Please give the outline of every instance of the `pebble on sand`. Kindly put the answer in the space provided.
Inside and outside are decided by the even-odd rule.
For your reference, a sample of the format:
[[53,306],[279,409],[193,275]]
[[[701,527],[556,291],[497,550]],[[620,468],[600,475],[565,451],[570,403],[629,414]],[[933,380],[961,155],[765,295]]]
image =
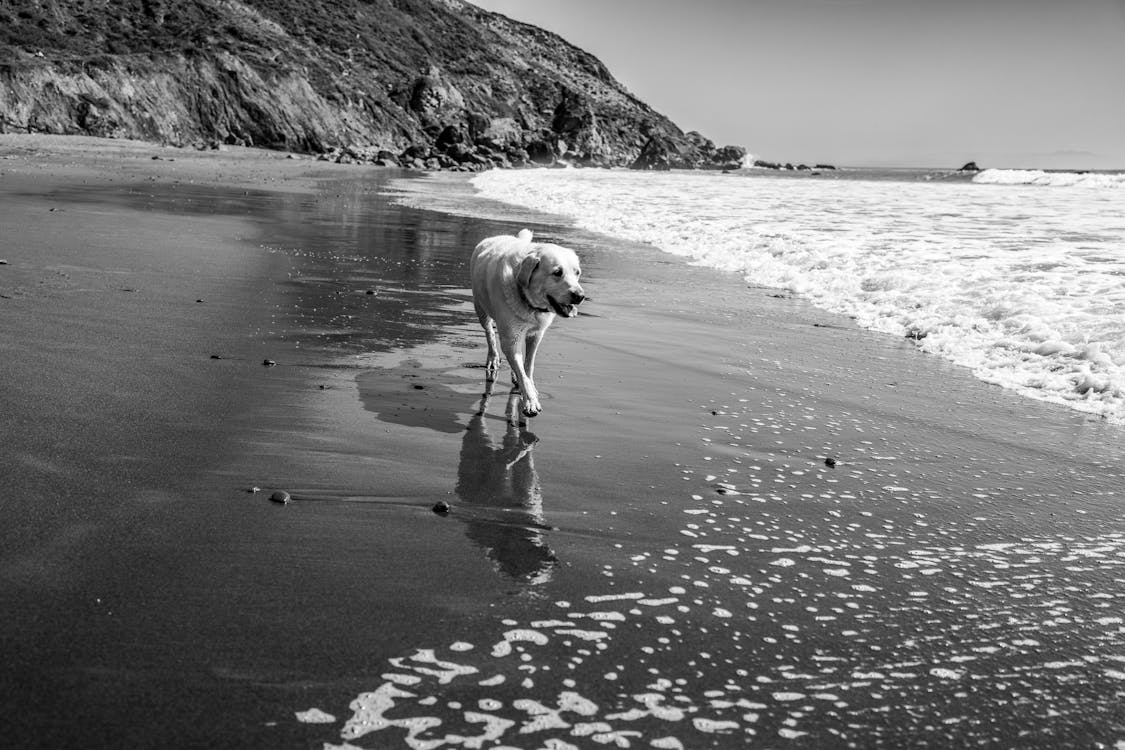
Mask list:
[[263,366],[269,367],[276,366],[276,362],[270,359],[264,359],[262,363]]
[[290,503],[291,497],[288,492],[282,490],[278,490],[271,493],[270,500],[277,503],[283,504]]
[[445,515],[449,513],[452,507],[444,500],[438,502],[433,506],[432,511],[437,514],[441,515]]

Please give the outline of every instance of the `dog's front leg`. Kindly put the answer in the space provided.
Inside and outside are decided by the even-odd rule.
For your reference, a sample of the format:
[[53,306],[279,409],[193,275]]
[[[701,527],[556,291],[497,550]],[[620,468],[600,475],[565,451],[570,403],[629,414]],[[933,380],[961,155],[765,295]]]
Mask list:
[[546,328],[537,328],[527,334],[525,342],[525,367],[528,378],[533,380],[536,356],[539,346],[546,332]]
[[504,336],[500,342],[511,367],[515,384],[519,389],[523,398],[522,413],[528,417],[534,417],[542,410],[539,400],[539,395],[531,378],[525,370],[525,339],[523,335]]

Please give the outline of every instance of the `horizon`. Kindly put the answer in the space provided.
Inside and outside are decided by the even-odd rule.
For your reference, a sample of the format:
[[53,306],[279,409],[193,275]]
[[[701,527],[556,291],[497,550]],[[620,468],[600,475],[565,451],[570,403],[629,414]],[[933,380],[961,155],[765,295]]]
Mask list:
[[775,162],[830,163],[839,166],[955,169],[972,160],[983,168],[1125,171],[1125,98],[1118,95],[1117,73],[1125,67],[1125,0],[1076,0],[1066,4],[1040,0],[984,0],[974,3],[942,3],[931,0],[699,0],[691,4],[669,0],[469,0],[477,6],[546,29],[599,58],[631,93],[687,131],[696,130],[720,145],[741,145],[757,158]]

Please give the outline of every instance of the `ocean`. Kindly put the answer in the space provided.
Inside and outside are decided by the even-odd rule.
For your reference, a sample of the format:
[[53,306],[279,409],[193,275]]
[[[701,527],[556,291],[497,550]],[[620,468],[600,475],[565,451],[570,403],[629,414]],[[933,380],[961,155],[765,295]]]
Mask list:
[[650,245],[693,262],[741,275],[748,284],[788,290],[825,310],[851,317],[860,327],[913,340],[919,349],[968,368],[983,381],[1125,424],[1125,174],[989,169],[975,175],[945,171],[843,169],[812,174],[749,169],[731,173],[701,172],[657,173],[596,169],[489,170],[471,181],[481,197],[570,218],[579,227]]

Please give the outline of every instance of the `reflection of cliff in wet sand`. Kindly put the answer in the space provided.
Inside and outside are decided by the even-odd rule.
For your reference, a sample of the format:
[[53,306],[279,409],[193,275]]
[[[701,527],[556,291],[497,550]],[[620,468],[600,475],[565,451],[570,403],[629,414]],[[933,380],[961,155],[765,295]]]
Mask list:
[[473,510],[460,516],[468,516],[467,536],[482,547],[504,575],[523,582],[540,583],[548,581],[558,561],[544,539],[544,531],[550,528],[543,521],[542,496],[539,478],[534,466],[532,450],[538,438],[517,423],[519,392],[513,392],[507,398],[505,431],[499,445],[487,429],[486,412],[493,387],[489,381],[477,412],[473,415],[463,438],[456,491],[458,497]]

